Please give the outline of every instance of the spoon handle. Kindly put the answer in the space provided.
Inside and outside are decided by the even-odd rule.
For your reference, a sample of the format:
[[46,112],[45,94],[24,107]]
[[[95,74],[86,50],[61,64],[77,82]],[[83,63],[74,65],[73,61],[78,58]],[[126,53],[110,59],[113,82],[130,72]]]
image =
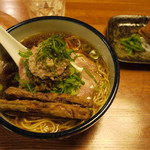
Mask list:
[[18,51],[23,51],[25,52],[27,48],[25,47],[19,42],[8,33],[4,28],[0,26],[0,42],[2,45],[7,51],[12,58],[15,62],[17,66],[19,66],[20,56],[18,53],[20,52]]

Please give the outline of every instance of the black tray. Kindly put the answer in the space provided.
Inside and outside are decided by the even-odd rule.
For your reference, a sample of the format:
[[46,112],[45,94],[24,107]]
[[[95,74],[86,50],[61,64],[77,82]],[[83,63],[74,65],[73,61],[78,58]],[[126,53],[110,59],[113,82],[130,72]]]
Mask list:
[[123,62],[134,63],[150,64],[150,51],[139,52],[135,53],[130,56],[129,57],[128,52],[123,49],[124,48],[120,43],[120,39],[125,37],[129,37],[130,35],[134,33],[138,33],[139,28],[145,26],[148,22],[150,20],[150,16],[132,15],[120,15],[110,18],[110,19],[108,23],[106,36],[108,41],[114,49],[118,57],[118,60]]

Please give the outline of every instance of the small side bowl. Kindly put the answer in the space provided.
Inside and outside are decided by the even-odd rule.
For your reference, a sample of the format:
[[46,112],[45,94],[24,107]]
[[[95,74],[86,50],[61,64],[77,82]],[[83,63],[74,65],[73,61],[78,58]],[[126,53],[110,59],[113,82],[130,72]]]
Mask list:
[[72,18],[56,16],[47,16],[45,17],[40,17],[27,20],[17,24],[8,29],[7,31],[14,37],[19,41],[33,34],[44,32],[64,32],[77,35],[83,39],[90,43],[97,49],[98,49],[109,69],[110,75],[110,92],[107,100],[103,107],[100,110],[100,111],[91,118],[85,122],[71,129],[65,131],[54,133],[39,133],[27,131],[19,128],[10,123],[1,115],[0,120],[0,121],[2,125],[10,130],[25,136],[29,136],[30,137],[43,139],[54,138],[62,138],[69,137],[75,134],[82,132],[86,130],[97,122],[101,116],[105,113],[110,106],[114,99],[118,88],[120,76],[118,61],[115,53],[111,46],[109,44],[101,33],[91,26],[81,21]]

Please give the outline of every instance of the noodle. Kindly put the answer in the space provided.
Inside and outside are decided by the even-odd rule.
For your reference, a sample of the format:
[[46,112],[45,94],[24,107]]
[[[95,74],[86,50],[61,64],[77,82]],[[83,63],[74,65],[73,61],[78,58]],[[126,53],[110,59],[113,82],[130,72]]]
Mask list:
[[[100,92],[95,93],[93,100],[94,102],[93,111],[93,115],[95,115],[102,107],[105,103],[106,102],[109,90],[109,72],[105,64],[100,65],[102,64],[98,63],[101,61],[97,61],[96,64],[97,64],[98,72],[99,75],[101,79],[100,78],[100,82],[96,88],[98,88],[95,90]],[[102,67],[102,65],[103,65],[105,66]]]
[[[8,114],[8,113],[4,115],[7,115],[8,120],[12,122],[17,126],[26,130],[35,132],[48,133],[60,132],[61,131],[67,130],[85,122],[85,120],[81,121],[79,120],[75,120],[55,118],[51,118],[33,117],[21,117],[17,115]],[[96,62],[98,73],[100,79],[99,82],[95,88],[95,91],[93,99],[94,104],[92,109],[93,111],[92,116],[93,116],[102,108],[106,101],[109,93],[110,84],[109,81],[109,72],[107,67],[103,59],[101,58],[99,58]],[[81,41],[75,36],[70,36],[72,37],[68,37],[65,39],[68,48],[72,48],[76,50],[79,50],[81,46]],[[76,45],[74,46],[71,41],[75,41],[76,43]]]
[[79,39],[80,38],[75,37],[77,36],[72,36],[70,37],[69,37],[65,39],[67,45],[67,49],[68,48],[76,50],[79,50],[80,46],[81,48],[81,43]]

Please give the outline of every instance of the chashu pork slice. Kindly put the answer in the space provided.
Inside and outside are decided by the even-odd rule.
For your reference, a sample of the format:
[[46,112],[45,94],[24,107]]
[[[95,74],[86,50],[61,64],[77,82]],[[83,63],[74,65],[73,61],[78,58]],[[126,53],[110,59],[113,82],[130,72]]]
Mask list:
[[[81,71],[82,75],[82,80],[86,83],[80,87],[82,88],[80,88],[78,93],[77,96],[83,97],[87,99],[92,100],[94,93],[94,89],[97,84],[99,81],[99,77],[96,63],[94,62],[90,59],[84,55],[79,53],[77,54],[81,57],[77,57],[75,60],[75,64],[80,67],[83,68],[82,73]],[[85,68],[89,71],[87,72],[90,72],[97,82],[97,83],[93,80],[85,70],[84,68]]]

